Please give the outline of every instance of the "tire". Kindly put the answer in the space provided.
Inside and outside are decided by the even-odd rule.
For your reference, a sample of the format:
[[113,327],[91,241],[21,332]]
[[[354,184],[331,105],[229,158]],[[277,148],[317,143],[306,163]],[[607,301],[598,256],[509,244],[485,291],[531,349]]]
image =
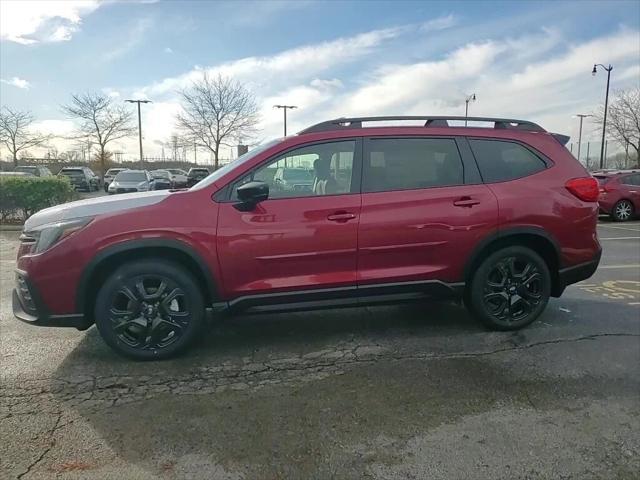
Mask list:
[[632,219],[634,215],[634,208],[632,203],[628,200],[619,200],[614,206],[612,210],[611,216],[614,221],[619,222],[624,222]]
[[544,310],[549,300],[551,289],[551,276],[546,262],[534,251],[525,247],[513,246],[496,251],[483,261],[474,273],[467,295],[467,304],[474,316],[490,329],[506,331],[519,329],[535,321]]
[[98,293],[94,312],[97,329],[106,343],[119,354],[137,360],[147,360],[166,359],[185,351],[201,334],[205,321],[205,306],[201,291],[191,274],[178,265],[171,262],[155,258],[136,261],[122,265],[106,280]]
[[104,187],[104,192],[107,193],[108,193],[108,184],[105,184]]

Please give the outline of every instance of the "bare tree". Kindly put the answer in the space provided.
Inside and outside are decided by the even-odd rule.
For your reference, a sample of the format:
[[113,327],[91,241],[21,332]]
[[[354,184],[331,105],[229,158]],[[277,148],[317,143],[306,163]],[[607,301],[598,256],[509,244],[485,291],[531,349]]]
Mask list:
[[110,157],[107,151],[107,145],[111,142],[131,135],[136,132],[131,123],[132,113],[122,105],[114,105],[112,98],[106,95],[97,93],[87,93],[79,95],[73,95],[70,103],[62,107],[63,111],[70,117],[81,121],[77,138],[97,145],[99,149],[97,156],[101,170],[102,178],[106,170],[106,164]]
[[[640,149],[640,87],[627,90],[621,90],[614,92],[613,97],[609,104],[607,119],[607,132],[611,137],[625,149],[632,148],[635,152],[637,159]],[[595,121],[601,124],[604,111],[603,107],[594,116]]]
[[241,138],[251,137],[255,132],[259,120],[258,109],[254,95],[240,83],[219,74],[213,77],[205,72],[201,79],[195,81],[186,89],[180,92],[183,110],[177,117],[178,126],[188,138],[193,139],[196,145],[207,149],[213,154],[215,168],[218,169],[221,146],[233,147],[232,142],[236,142]]
[[32,126],[35,120],[31,112],[25,111],[13,110],[8,107],[3,107],[0,111],[0,140],[10,152],[15,166],[17,166],[18,154],[27,149],[41,146],[45,144],[50,140],[51,136],[40,133],[32,130]]

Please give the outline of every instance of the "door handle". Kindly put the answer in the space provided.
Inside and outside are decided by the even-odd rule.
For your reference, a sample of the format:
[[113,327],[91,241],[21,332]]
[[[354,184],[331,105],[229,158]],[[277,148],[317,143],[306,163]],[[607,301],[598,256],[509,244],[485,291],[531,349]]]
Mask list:
[[335,213],[330,215],[326,218],[330,221],[341,222],[347,222],[348,220],[355,219],[356,215],[352,213],[346,212],[337,212]]
[[453,202],[453,205],[459,207],[469,207],[469,208],[474,206],[480,204],[480,201],[476,199],[472,199],[471,197],[463,197]]

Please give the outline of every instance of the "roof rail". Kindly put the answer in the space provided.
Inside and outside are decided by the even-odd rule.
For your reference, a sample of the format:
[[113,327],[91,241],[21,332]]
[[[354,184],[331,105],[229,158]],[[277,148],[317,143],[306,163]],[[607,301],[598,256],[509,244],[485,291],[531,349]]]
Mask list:
[[322,122],[309,127],[299,132],[298,134],[303,134],[346,129],[356,129],[363,128],[362,122],[381,122],[411,120],[413,121],[418,120],[425,121],[424,127],[449,127],[449,121],[480,122],[485,122],[494,123],[494,128],[499,129],[515,129],[539,132],[547,132],[541,127],[535,123],[528,121],[513,119],[482,117],[438,116],[380,116],[376,117],[355,117],[349,118],[345,117]]

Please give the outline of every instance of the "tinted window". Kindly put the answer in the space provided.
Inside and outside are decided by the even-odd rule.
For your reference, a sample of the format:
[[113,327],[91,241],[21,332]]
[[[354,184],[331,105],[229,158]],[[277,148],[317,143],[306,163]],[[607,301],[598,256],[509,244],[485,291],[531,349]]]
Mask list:
[[640,185],[640,174],[633,174],[635,175],[630,175],[622,179],[622,183],[626,185],[631,185],[636,186]]
[[610,179],[610,177],[600,175],[594,175],[594,177],[598,182],[601,185],[603,185],[607,183]]
[[527,176],[546,169],[545,163],[531,151],[519,144],[505,141],[469,139],[470,144],[479,167],[484,181],[488,183],[506,181]]
[[82,170],[78,169],[62,169],[60,173],[60,174],[68,176],[77,177],[84,177],[84,173]]
[[371,139],[368,144],[368,152],[364,160],[363,171],[363,192],[369,192],[415,189],[459,185],[463,183],[463,165],[455,141],[451,139],[405,139]]
[[305,146],[286,153],[264,164],[235,183],[233,187],[233,199],[237,198],[236,191],[237,187],[252,180],[266,182],[269,186],[269,198],[286,198],[306,196],[333,195],[351,192],[351,182],[355,145],[355,141],[342,141]]

